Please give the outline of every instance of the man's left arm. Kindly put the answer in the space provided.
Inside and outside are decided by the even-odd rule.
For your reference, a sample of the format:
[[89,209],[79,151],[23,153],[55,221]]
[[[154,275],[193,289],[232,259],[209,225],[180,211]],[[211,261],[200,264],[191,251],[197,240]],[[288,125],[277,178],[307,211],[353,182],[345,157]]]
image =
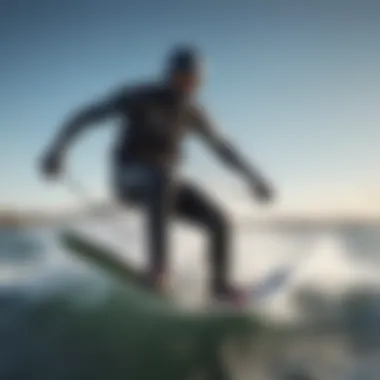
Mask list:
[[255,192],[261,197],[268,198],[271,191],[269,186],[259,171],[245,159],[237,148],[231,143],[230,139],[226,137],[217,129],[215,125],[210,119],[204,110],[198,108],[193,110],[192,125],[196,133],[200,136],[225,164],[245,177],[249,184],[254,187]]

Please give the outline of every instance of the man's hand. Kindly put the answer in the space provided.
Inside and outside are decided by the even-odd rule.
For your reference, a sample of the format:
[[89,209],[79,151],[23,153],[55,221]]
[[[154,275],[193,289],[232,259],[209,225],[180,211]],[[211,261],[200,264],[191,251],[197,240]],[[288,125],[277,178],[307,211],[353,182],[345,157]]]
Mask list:
[[251,183],[251,188],[256,198],[260,201],[264,203],[268,203],[272,201],[274,197],[274,192],[272,187],[268,184],[262,181],[252,180]]
[[62,158],[60,153],[56,151],[51,151],[46,154],[42,159],[41,164],[41,170],[44,175],[48,178],[56,178],[61,174],[62,170]]

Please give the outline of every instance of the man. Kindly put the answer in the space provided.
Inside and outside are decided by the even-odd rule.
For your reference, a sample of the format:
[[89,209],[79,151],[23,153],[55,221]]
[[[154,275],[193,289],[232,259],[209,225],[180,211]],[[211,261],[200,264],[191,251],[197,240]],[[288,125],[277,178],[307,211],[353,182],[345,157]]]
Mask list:
[[207,230],[211,241],[210,254],[212,271],[210,288],[214,296],[221,300],[239,302],[243,300],[242,293],[236,290],[228,281],[230,230],[228,219],[212,200],[193,184],[180,180],[176,174],[181,157],[182,144],[188,133],[195,133],[209,145],[225,163],[243,175],[258,198],[263,201],[270,201],[272,194],[270,188],[255,170],[250,167],[228,141],[217,132],[204,111],[195,102],[196,91],[201,83],[201,62],[198,52],[192,47],[183,46],[173,49],[167,61],[163,79],[158,82],[124,88],[101,101],[82,110],[66,123],[52,146],[44,157],[42,166],[45,174],[50,177],[60,174],[63,159],[69,145],[78,134],[88,126],[111,116],[119,116],[121,120],[120,134],[115,147],[113,157],[113,190],[118,199],[126,203],[130,202],[143,208],[147,217],[147,235],[150,264],[146,278],[152,286],[161,287],[165,273],[167,257],[167,216],[173,214],[191,221]]

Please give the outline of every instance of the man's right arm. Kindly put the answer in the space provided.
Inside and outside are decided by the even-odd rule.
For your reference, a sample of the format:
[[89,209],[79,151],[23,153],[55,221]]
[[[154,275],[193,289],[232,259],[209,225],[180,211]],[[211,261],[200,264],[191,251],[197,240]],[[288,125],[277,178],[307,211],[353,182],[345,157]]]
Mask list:
[[120,113],[127,105],[128,99],[127,92],[124,90],[110,96],[108,98],[96,103],[90,105],[76,112],[68,121],[64,123],[53,143],[51,151],[58,155],[60,155],[65,152],[68,147],[76,137],[88,127]]
[[42,170],[45,175],[49,177],[54,177],[60,174],[62,169],[62,159],[68,147],[79,134],[90,125],[100,122],[107,118],[118,115],[127,109],[130,105],[131,97],[125,89],[101,101],[91,105],[79,111],[62,126],[57,136],[45,155],[42,160]]

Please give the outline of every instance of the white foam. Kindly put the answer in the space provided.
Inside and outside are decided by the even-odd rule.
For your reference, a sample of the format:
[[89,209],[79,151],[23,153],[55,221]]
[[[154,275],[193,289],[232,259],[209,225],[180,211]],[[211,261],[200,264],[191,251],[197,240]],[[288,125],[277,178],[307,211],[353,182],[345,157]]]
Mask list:
[[[320,232],[305,234],[293,232],[282,232],[274,229],[266,231],[242,228],[236,225],[232,248],[233,255],[232,268],[232,275],[235,281],[242,284],[260,280],[276,266],[298,257],[302,258],[288,286],[283,289],[271,305],[275,313],[290,314],[289,296],[297,289],[307,284],[328,293],[339,292],[350,287],[361,284],[380,285],[378,268],[356,262],[346,251],[346,246],[342,236],[336,233]],[[193,227],[174,222],[171,231],[171,272],[181,297],[185,297],[184,292],[188,292],[186,297],[195,299],[205,293],[208,269],[207,260],[207,239]],[[143,218],[138,214],[114,213],[102,218],[89,218],[72,223],[71,227],[94,238],[119,252],[139,266],[144,266],[146,262],[143,227]]]

